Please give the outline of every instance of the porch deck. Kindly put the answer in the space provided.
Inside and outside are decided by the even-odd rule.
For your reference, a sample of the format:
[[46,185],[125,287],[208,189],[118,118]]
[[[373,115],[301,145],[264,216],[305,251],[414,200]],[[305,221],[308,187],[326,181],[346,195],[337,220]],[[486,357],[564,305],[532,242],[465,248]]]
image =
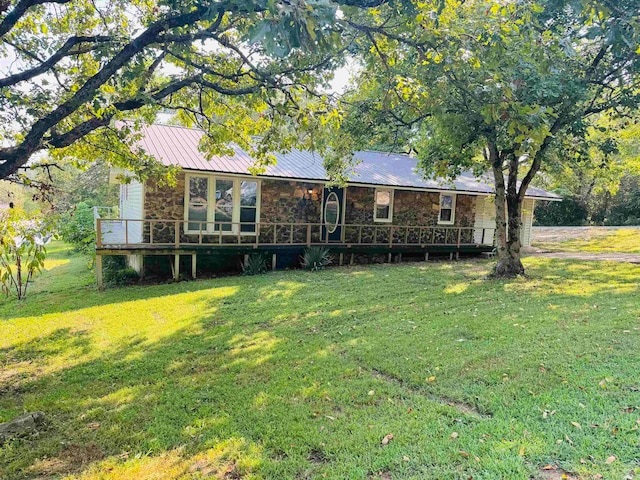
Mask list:
[[114,250],[141,251],[172,250],[198,251],[216,249],[243,250],[270,249],[293,247],[327,246],[332,249],[400,249],[413,248],[446,251],[474,247],[482,251],[493,249],[495,229],[441,225],[433,226],[378,224],[371,225],[357,224],[338,224],[331,232],[322,223],[274,222],[265,223],[241,222],[187,222],[183,220],[137,219],[100,219],[96,220],[97,240],[97,251],[105,253]]
[[272,265],[275,269],[277,255],[282,253],[297,254],[311,246],[325,246],[333,253],[338,254],[342,265],[345,253],[351,255],[351,263],[355,254],[388,254],[390,262],[392,254],[422,254],[427,259],[430,253],[447,253],[452,257],[461,253],[479,254],[493,250],[495,229],[441,225],[433,226],[378,224],[374,225],[336,224],[331,231],[322,223],[266,222],[188,222],[181,220],[143,219],[108,219],[96,218],[96,269],[98,285],[102,286],[102,255],[170,255],[174,257],[173,269],[174,279],[179,277],[180,255],[190,255],[192,259],[192,277],[196,277],[196,258],[198,254],[218,254],[222,252],[237,254],[248,254],[258,251],[266,252],[273,255]]

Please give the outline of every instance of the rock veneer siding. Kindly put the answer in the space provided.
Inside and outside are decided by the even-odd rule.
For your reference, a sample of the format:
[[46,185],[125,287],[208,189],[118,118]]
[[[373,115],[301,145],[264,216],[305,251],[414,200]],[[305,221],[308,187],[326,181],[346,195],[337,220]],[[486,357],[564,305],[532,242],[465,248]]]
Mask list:
[[[346,243],[389,243],[390,226],[426,226],[439,227],[432,230],[426,230],[397,228],[393,233],[393,243],[420,243],[448,243],[453,244],[457,242],[457,231],[437,224],[439,212],[439,193],[407,190],[394,190],[393,223],[376,223],[373,219],[375,187],[351,187],[346,188],[345,221],[346,225],[372,225],[366,228],[346,227],[344,235]],[[310,232],[312,242],[321,242],[322,203],[323,185],[298,181],[262,179],[260,189],[260,242],[282,244],[291,243],[305,243]],[[147,182],[144,191],[144,219],[157,219],[157,222],[144,222],[144,242],[150,242],[150,230],[153,225],[153,243],[173,243],[175,239],[175,220],[184,220],[184,209],[185,173],[180,173],[175,186],[161,186],[152,181]],[[476,196],[457,194],[456,199],[455,227],[473,227],[475,220]],[[205,243],[237,243],[238,236],[232,235],[204,234],[201,239]],[[198,235],[182,233],[183,223],[179,222],[180,242],[185,244],[198,242]],[[473,230],[462,231],[461,242],[468,243],[473,240]],[[242,235],[240,242],[245,243],[255,243],[255,235]],[[310,228],[305,224],[313,224]]]
[[[320,223],[322,206],[322,185],[304,182],[262,179],[260,183],[260,241],[266,243],[274,242],[274,229],[276,243],[289,243],[293,231],[294,242],[299,243],[305,242],[307,237],[307,226],[302,226],[291,228],[291,224]],[[180,173],[175,186],[160,186],[151,181],[147,182],[145,190],[144,209],[146,219],[171,220],[184,220],[184,211],[185,173]],[[153,223],[153,243],[173,243],[175,239],[175,222],[160,222],[145,222],[144,241],[150,242],[150,227]],[[180,233],[180,243],[198,243],[198,235]],[[203,235],[203,243],[219,243],[220,237],[216,234]],[[237,243],[237,235],[222,235],[221,243]],[[313,241],[320,241],[320,226],[314,225],[311,232]],[[255,235],[241,235],[241,243],[255,243]]]
[[[426,230],[398,228],[393,231],[393,243],[409,243],[457,243],[458,231],[438,224],[440,194],[436,192],[401,190],[394,190],[393,211],[392,223],[375,222],[373,217],[375,188],[371,187],[348,187],[346,191],[346,203],[345,218],[347,224],[364,225],[378,225],[379,228],[371,227],[367,228],[347,227],[345,233],[345,242],[350,243],[389,243],[390,226],[430,226],[439,228]],[[476,197],[471,195],[456,194],[456,202],[455,223],[450,227],[473,227],[475,221]],[[468,243],[473,240],[473,233],[470,229],[461,231],[461,242]]]
[[[292,238],[294,243],[305,243],[310,232],[312,242],[319,242],[321,237],[321,229],[319,225],[321,221],[323,185],[305,182],[265,179],[261,183],[261,196],[260,219],[262,224],[260,230],[260,242],[267,243],[290,243]],[[294,224],[315,224],[310,227]]]

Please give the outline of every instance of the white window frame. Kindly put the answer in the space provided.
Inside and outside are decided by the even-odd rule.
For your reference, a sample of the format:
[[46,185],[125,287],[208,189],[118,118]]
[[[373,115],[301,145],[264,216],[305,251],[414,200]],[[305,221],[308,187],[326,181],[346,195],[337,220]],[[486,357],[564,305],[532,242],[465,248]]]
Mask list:
[[216,180],[223,180],[233,182],[233,192],[240,192],[241,183],[244,181],[249,182],[255,182],[257,185],[255,211],[256,209],[256,225],[260,222],[261,194],[261,181],[256,178],[233,177],[220,175],[194,174],[186,174],[185,179],[184,202],[184,234],[200,234],[200,230],[189,230],[189,223],[199,223],[196,221],[189,221],[189,191],[190,179],[196,177],[207,178],[207,230],[202,230],[202,234],[213,235],[232,235],[253,236],[257,235],[257,226],[255,232],[245,232],[239,231],[239,226],[241,211],[241,195],[233,194],[232,229],[228,231],[215,230],[215,206],[216,202],[215,193],[215,184]]
[[[393,220],[394,198],[394,189],[388,188],[376,188],[374,192],[374,207],[373,205],[374,213],[374,222],[381,223],[391,223]],[[389,213],[389,218],[378,218],[377,213],[378,208],[377,199],[377,193],[380,192],[388,192],[390,196]]]
[[[438,223],[440,225],[453,225],[455,222],[456,200],[457,195],[452,193],[440,193],[438,208],[439,206]],[[451,195],[452,199],[452,206],[451,208],[452,212],[450,220],[441,220],[442,206],[442,197]]]

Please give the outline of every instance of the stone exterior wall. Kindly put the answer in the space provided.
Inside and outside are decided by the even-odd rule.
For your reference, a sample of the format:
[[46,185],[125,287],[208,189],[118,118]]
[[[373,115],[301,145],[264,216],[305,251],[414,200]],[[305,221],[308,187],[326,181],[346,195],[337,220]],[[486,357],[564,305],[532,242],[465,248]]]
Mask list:
[[260,242],[274,243],[274,238],[277,243],[289,243],[293,234],[293,243],[305,242],[309,232],[314,243],[320,241],[321,233],[320,227],[316,225],[310,227],[310,233],[307,226],[294,226],[288,225],[276,226],[275,223],[300,224],[310,223],[317,224],[321,223],[323,185],[303,182],[265,179],[261,183],[261,197],[260,220],[263,225],[260,230]]
[[[261,183],[260,222],[264,224],[260,232],[260,242],[273,242],[273,233],[276,228],[276,243],[289,243],[292,232],[290,225],[275,227],[274,223],[320,223],[322,206],[322,185],[303,182],[263,179]],[[146,219],[175,220],[184,220],[184,208],[185,174],[181,173],[178,177],[176,187],[159,186],[153,182],[147,182],[145,190],[144,211]],[[153,222],[153,243],[171,243],[175,241],[175,222]],[[305,242],[307,237],[307,226],[293,227],[294,242]],[[198,236],[180,234],[181,243],[198,243]],[[216,235],[203,235],[203,243],[216,243],[221,239]],[[320,226],[314,226],[311,233],[313,241],[320,241]],[[237,243],[237,236],[222,235],[222,243]],[[145,222],[144,241],[149,243],[151,222]],[[255,243],[255,235],[242,235],[241,243]]]
[[[414,226],[429,226],[438,227],[439,206],[440,194],[436,192],[413,191],[407,190],[395,190],[394,194],[392,223],[375,222],[373,217],[375,188],[371,187],[348,187],[346,191],[346,210],[345,215],[347,224],[374,225],[379,225],[379,228],[363,228],[347,227],[345,233],[345,242],[353,243],[389,243],[390,225],[397,226],[409,225]],[[393,243],[404,243],[405,239],[410,243],[457,243],[457,237],[458,231],[440,226],[439,228],[421,231],[417,229],[394,228],[394,236]],[[456,199],[456,209],[453,227],[473,227],[475,220],[476,196],[457,194]],[[461,242],[471,242],[473,235],[472,230],[463,230],[461,234]]]
[[[312,242],[320,242],[321,235],[322,209],[322,197],[323,185],[305,182],[263,179],[261,183],[260,216],[260,243],[289,243],[293,235],[293,243],[305,243],[310,232]],[[393,226],[430,226],[439,228],[428,230],[393,228],[393,243],[404,243],[405,239],[410,243],[457,243],[457,231],[437,225],[439,210],[439,194],[434,192],[395,190],[393,206]],[[345,224],[372,225],[366,228],[347,227],[344,234],[346,243],[389,243],[390,224],[373,222],[375,187],[347,187],[346,191]],[[176,186],[159,186],[152,182],[145,184],[144,215],[145,219],[172,220],[184,220],[184,204],[185,176],[182,172],[178,177]],[[474,227],[477,196],[457,194],[456,201],[455,226]],[[153,243],[173,243],[175,239],[175,222],[153,222]],[[198,236],[180,234],[181,243],[198,243]],[[470,229],[462,232],[461,242],[472,242],[473,233]],[[221,238],[215,235],[203,235],[203,243],[217,243]],[[143,240],[149,243],[151,222],[145,222]],[[222,236],[222,243],[237,243],[237,236]],[[247,235],[241,237],[241,243],[254,243],[255,236]],[[317,224],[310,227],[290,224]]]
[[[144,203],[143,210],[145,219],[174,220],[184,220],[184,207],[185,173],[179,173],[176,186],[159,186],[155,181],[147,181],[145,185]],[[144,242],[150,242],[150,228],[153,224],[153,243],[173,243],[175,240],[175,224],[170,222],[145,222],[144,229]],[[180,237],[187,240],[184,235]]]

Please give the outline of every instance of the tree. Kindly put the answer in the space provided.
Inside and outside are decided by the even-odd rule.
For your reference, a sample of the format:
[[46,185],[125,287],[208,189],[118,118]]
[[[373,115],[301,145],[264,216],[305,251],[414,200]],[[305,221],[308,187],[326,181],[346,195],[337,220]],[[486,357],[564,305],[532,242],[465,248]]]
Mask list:
[[368,12],[350,12],[346,20],[351,28],[360,33],[358,45],[363,67],[357,82],[357,91],[345,99],[347,118],[343,123],[344,132],[353,136],[355,144],[359,146],[373,138],[395,143],[394,147],[416,152],[425,175],[454,175],[465,169],[492,172],[495,181],[498,260],[493,275],[509,277],[525,273],[520,257],[521,209],[526,192],[538,172],[554,162],[566,162],[566,156],[550,154],[568,137],[584,138],[594,117],[605,112],[621,116],[638,107],[638,71],[639,67],[638,2],[634,0],[540,0],[507,2],[495,0],[442,1],[425,0],[420,2],[386,5]]
[[[624,180],[640,174],[640,126],[637,122],[637,115],[632,118],[614,118],[610,115],[600,115],[593,121],[587,131],[587,135],[582,138],[568,135],[557,143],[557,147],[550,150],[549,154],[552,158],[544,177],[540,178],[538,184],[561,194],[564,198],[563,202],[540,206],[536,210],[536,218],[540,224],[561,225],[592,223],[602,223],[608,215],[608,201],[617,194]],[[624,181],[625,186],[630,185],[628,181]],[[621,220],[616,214],[617,223]]]
[[[43,151],[49,151],[54,161],[67,156],[93,161],[97,155],[142,177],[160,173],[159,164],[136,145],[138,124],[151,121],[161,109],[179,110],[183,123],[200,123],[209,133],[205,147],[210,152],[224,150],[231,139],[261,154],[293,137],[286,119],[300,120],[300,111],[322,111],[322,97],[315,103],[300,104],[316,85],[326,82],[348,40],[334,22],[338,4],[369,8],[382,0],[292,0],[222,0],[214,2],[194,0],[145,1],[115,0],[100,3],[92,0],[9,0],[0,2],[0,54],[10,72],[0,77],[0,179],[20,180],[29,159]],[[130,120],[115,129],[114,120]],[[256,144],[251,138],[259,133],[263,139]]]

